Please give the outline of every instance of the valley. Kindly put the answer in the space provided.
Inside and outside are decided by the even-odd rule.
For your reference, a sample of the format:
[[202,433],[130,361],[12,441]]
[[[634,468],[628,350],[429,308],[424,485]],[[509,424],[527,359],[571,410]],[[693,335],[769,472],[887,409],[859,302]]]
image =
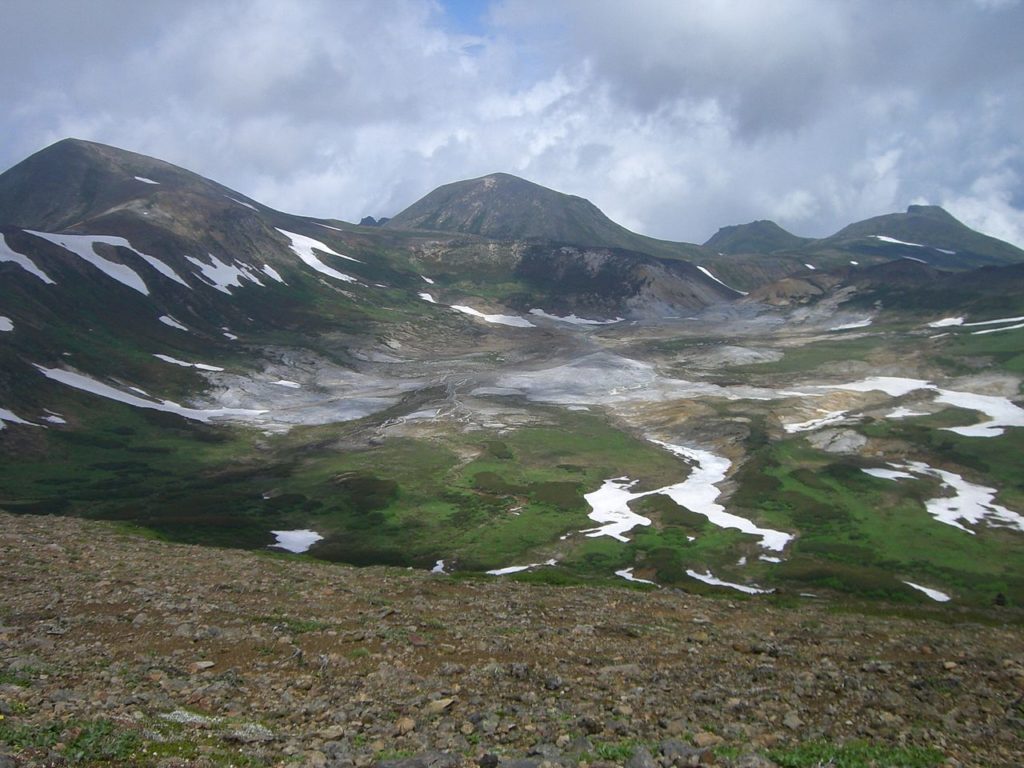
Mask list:
[[[502,175],[456,184],[380,227],[288,216],[166,163],[100,145],[63,141],[0,176],[3,276],[0,401],[0,508],[19,514],[58,514],[119,521],[175,541],[263,550],[357,565],[389,565],[545,583],[677,589],[732,598],[821,600],[870,599],[953,607],[1020,606],[1024,598],[1024,487],[1021,483],[1022,268],[1024,253],[965,228],[942,210],[924,206],[855,225],[819,242],[759,223],[724,230],[704,246],[649,241],[610,222],[591,204]],[[64,179],[42,208],[31,169],[53,165]],[[82,167],[98,194],[74,198]],[[540,200],[551,218],[529,218]]]

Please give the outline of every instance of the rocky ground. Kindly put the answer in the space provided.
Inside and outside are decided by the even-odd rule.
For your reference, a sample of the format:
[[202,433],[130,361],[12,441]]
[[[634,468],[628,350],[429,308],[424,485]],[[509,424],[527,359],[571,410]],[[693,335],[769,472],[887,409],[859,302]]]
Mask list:
[[546,587],[379,568],[353,569],[287,557],[166,544],[79,519],[0,515],[0,767],[39,765],[251,765],[368,766],[379,763],[408,768],[595,766],[931,765],[1016,766],[1024,764],[1024,634],[1020,615],[1008,607],[970,616],[942,606],[911,617],[876,606],[842,607],[832,600],[708,599],[670,590]]

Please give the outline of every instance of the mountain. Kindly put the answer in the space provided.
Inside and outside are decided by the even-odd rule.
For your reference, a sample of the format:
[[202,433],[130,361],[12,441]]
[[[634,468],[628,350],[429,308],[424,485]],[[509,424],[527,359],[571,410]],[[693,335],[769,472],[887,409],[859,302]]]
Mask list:
[[874,217],[848,225],[830,237],[815,241],[800,252],[810,254],[817,253],[890,260],[896,258],[919,259],[937,268],[958,270],[971,269],[988,265],[1004,265],[1024,261],[1024,251],[1008,243],[972,230],[939,206],[910,205],[905,213],[896,213]]
[[[21,514],[59,514],[121,521],[178,541],[307,554],[326,561],[496,575],[557,583],[656,585],[757,600],[809,592],[830,600],[949,601],[954,608],[1024,602],[1024,496],[1018,482],[1022,435],[1020,321],[1024,311],[1020,264],[965,269],[1000,252],[986,240],[961,241],[966,257],[945,246],[960,226],[928,211],[912,245],[884,222],[841,238],[768,253],[717,253],[701,247],[659,243],[618,228],[587,203],[504,176],[479,183],[462,203],[451,195],[447,211],[476,209],[476,217],[444,218],[451,230],[359,225],[282,213],[185,169],[111,147],[69,139],[0,175],[0,509]],[[960,274],[924,261],[957,255]]]
[[500,240],[541,240],[570,245],[616,248],[641,252],[660,257],[681,258],[702,254],[698,245],[658,240],[634,233],[612,221],[591,202],[583,198],[558,192],[509,174],[495,173],[475,179],[456,182],[439,187],[388,220],[384,226],[398,230],[424,230],[473,234]]
[[748,224],[722,227],[707,241],[703,244],[704,247],[722,254],[737,254],[750,253],[767,254],[777,251],[795,249],[810,243],[812,239],[799,237],[788,232],[771,220],[758,220]]

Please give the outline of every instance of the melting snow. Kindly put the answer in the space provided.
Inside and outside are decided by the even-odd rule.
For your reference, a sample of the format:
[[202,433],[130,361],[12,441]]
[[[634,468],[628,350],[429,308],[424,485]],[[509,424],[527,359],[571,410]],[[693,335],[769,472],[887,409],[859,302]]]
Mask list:
[[582,530],[589,537],[607,535],[624,542],[628,540],[624,534],[639,525],[646,526],[651,524],[650,519],[635,513],[628,507],[629,502],[649,495],[654,492],[640,493],[631,493],[628,489],[637,483],[623,477],[605,480],[601,488],[583,496],[593,511],[587,517],[600,524],[598,528]]
[[440,574],[445,574],[445,562],[443,559],[439,559],[435,564],[431,570],[431,573]]
[[163,315],[158,318],[161,323],[180,330],[188,331],[188,328],[170,315]]
[[860,328],[870,326],[872,323],[872,318],[869,317],[864,319],[850,322],[827,329],[830,331],[837,331]]
[[844,410],[828,412],[822,410],[826,415],[817,419],[814,419],[799,423],[787,424],[783,425],[786,432],[790,434],[806,431],[812,431],[822,427],[841,422],[845,419],[848,411]]
[[0,332],[9,332],[13,330],[14,326],[13,322],[9,318],[5,316],[0,316]]
[[896,408],[887,415],[887,418],[896,419],[930,415],[926,412],[922,412],[914,411],[905,407],[901,406]]
[[154,354],[153,356],[165,362],[184,367],[190,367],[205,371],[220,372],[224,370],[223,368],[215,366],[199,363],[191,363],[179,360],[170,356],[159,354]]
[[817,268],[813,265],[805,262],[804,266],[810,270],[815,271]]
[[759,527],[750,520],[727,512],[716,500],[720,494],[717,484],[724,480],[731,465],[729,460],[705,450],[685,447],[654,440],[655,443],[692,465],[689,475],[685,481],[647,492],[633,493],[628,490],[637,482],[624,477],[605,480],[601,488],[584,496],[592,510],[588,517],[601,525],[597,528],[580,531],[590,537],[606,535],[622,541],[629,541],[624,535],[634,527],[651,525],[649,519],[633,512],[628,504],[637,499],[656,494],[666,495],[676,504],[704,517],[712,524],[722,528],[735,528],[744,533],[761,536],[760,547],[781,552],[791,539],[791,535],[783,532]]
[[908,479],[913,479],[913,475],[903,471],[881,468],[862,468],[863,472],[871,476],[881,479],[891,480]]
[[262,266],[262,271],[272,279],[282,284],[286,284],[281,276],[274,268],[266,264]]
[[316,542],[324,538],[314,531],[305,529],[300,530],[280,531],[270,531],[278,539],[272,546],[284,549],[293,553],[304,553]]
[[649,580],[636,577],[632,574],[634,569],[631,567],[619,571],[615,571],[615,575],[620,577],[630,582],[648,584],[656,586],[660,586],[656,582]]
[[451,305],[451,309],[483,320],[489,323],[515,327],[536,327],[524,318],[517,316],[494,314],[486,314],[465,305]]
[[742,295],[749,295],[744,291],[740,291],[729,286],[713,274],[706,268],[700,265],[696,265],[701,272],[714,281],[735,292]]
[[965,327],[974,327],[1010,323],[1014,323],[1024,321],[1024,316],[1018,316],[1016,317],[1004,318],[991,320],[968,323],[964,323]]
[[933,385],[929,381],[897,377],[870,377],[861,381],[842,385],[836,385],[829,388],[860,392],[875,391],[881,391],[892,397],[899,397],[919,389],[934,389]]
[[276,228],[291,241],[290,248],[308,266],[325,275],[347,282],[356,282],[356,278],[338,271],[324,264],[314,253],[313,249],[351,261],[359,263],[359,260],[346,256],[335,251],[323,243],[307,236]]
[[521,572],[535,568],[545,566],[552,566],[557,565],[557,559],[550,559],[541,563],[536,563],[520,566],[511,566],[487,571],[487,575],[494,575],[498,576]]
[[972,332],[972,335],[981,335],[1024,328],[1024,323],[1002,327]]
[[427,283],[431,285],[432,285],[436,282],[434,280],[428,277],[421,275],[420,274],[421,279]]
[[161,183],[148,178],[140,176],[134,176],[134,180],[136,180],[148,184],[157,185]]
[[28,426],[42,426],[31,422],[30,422],[19,417],[10,410],[4,408],[0,408],[0,430],[6,428],[6,423],[18,424]]
[[190,419],[206,422],[214,419],[251,418],[267,412],[265,410],[226,408],[204,410],[185,407],[168,400],[156,401],[148,400],[128,393],[79,373],[62,369],[46,368],[36,364],[36,367],[45,377],[79,390],[136,407],[177,414]]
[[229,200],[252,210],[258,212],[258,209],[250,203],[237,199],[228,195],[225,195]]
[[0,235],[0,262],[13,262],[23,269],[47,284],[55,284],[55,281],[38,268],[32,260],[25,256],[12,250],[8,245],[4,236]]
[[949,595],[938,590],[919,585],[909,581],[904,581],[903,583],[923,593],[933,600],[939,602],[947,602],[951,599]]
[[67,424],[67,422],[64,418],[57,414],[53,412],[47,412],[50,414],[42,418],[43,420],[53,424],[62,425]]
[[927,327],[934,328],[939,328],[955,326],[959,326],[963,324],[965,319],[964,317],[947,317],[939,320],[927,323]]
[[948,427],[943,429],[968,437],[994,437],[1002,434],[1006,426],[1024,427],[1024,410],[1013,404],[1008,398],[944,390],[940,390],[936,402],[981,412],[990,417],[991,420],[974,425],[957,427]]
[[762,561],[775,564],[781,563],[784,561],[778,557],[761,554],[758,559]]
[[926,509],[937,521],[960,529],[973,535],[975,532],[967,528],[958,521],[962,520],[970,524],[976,524],[984,521],[991,525],[995,521],[1009,527],[1024,531],[1024,516],[995,503],[996,490],[967,481],[955,473],[934,468],[922,462],[908,462],[902,465],[890,463],[897,471],[881,469],[863,469],[866,473],[885,479],[895,480],[913,478],[911,473],[935,477],[941,480],[945,488],[955,492],[953,497],[939,497],[925,501]]
[[99,243],[126,248],[141,256],[142,254],[132,247],[126,239],[119,237],[96,235],[53,234],[29,230],[24,230],[28,233],[55,244],[75,254],[118,282],[145,295],[149,295],[149,290],[140,275],[126,265],[107,260],[95,252],[94,246]]
[[247,279],[262,287],[263,283],[259,279],[256,272],[249,266],[236,261],[235,264],[227,264],[211,254],[207,255],[213,264],[207,264],[195,258],[188,256],[184,257],[201,271],[203,278],[217,290],[230,295],[230,287],[242,287],[241,280]]
[[759,527],[748,519],[725,512],[724,507],[716,502],[720,492],[716,485],[724,480],[731,465],[729,460],[705,450],[680,446],[658,441],[653,441],[693,465],[689,477],[681,483],[659,490],[679,505],[705,517],[714,525],[723,528],[735,528],[744,533],[761,536],[760,547],[781,552],[793,537],[789,533]]
[[710,585],[727,587],[749,594],[768,594],[774,590],[771,590],[734,583],[724,581],[712,575],[710,571],[702,574],[688,568],[685,573],[692,578],[701,581]]
[[422,292],[418,294],[418,297],[425,301],[433,304],[437,304],[437,301],[433,298],[431,294],[426,292]]
[[530,314],[536,316],[552,320],[578,325],[604,325],[622,322],[623,318],[617,318],[609,320],[592,320],[578,317],[574,314],[567,316],[558,316],[549,314],[538,308],[530,309]]
[[301,385],[299,383],[289,380],[282,379],[272,382],[272,383],[276,385],[288,388],[297,389],[301,388]]

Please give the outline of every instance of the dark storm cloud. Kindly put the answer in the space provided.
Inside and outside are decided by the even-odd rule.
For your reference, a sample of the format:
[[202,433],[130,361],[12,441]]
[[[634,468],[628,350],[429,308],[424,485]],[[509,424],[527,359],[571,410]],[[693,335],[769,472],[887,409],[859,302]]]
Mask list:
[[68,134],[110,143],[177,162],[279,208],[357,220],[364,214],[389,215],[439,184],[501,169],[591,199],[623,224],[657,236],[702,241],[721,226],[770,216],[800,234],[826,234],[851,220],[925,201],[947,205],[971,224],[1022,243],[1024,76],[1019,40],[1024,7],[1004,0],[905,0],[901,2],[640,0],[636,2],[506,0],[467,25],[464,3],[447,15],[443,5],[425,0],[303,0],[29,2],[8,0],[4,9],[5,44],[0,50],[0,84],[6,97],[0,167]]

